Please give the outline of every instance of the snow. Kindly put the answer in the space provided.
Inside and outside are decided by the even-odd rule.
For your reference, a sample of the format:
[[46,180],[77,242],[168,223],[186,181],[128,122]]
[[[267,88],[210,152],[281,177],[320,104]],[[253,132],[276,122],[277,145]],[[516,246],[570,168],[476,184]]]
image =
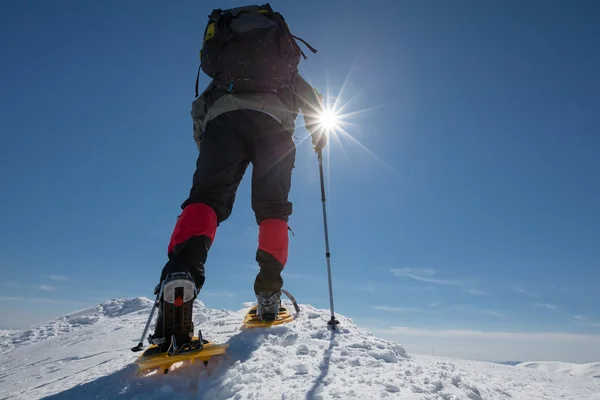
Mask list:
[[12,330],[0,329],[0,338],[14,334],[18,330]]
[[112,317],[118,317],[141,311],[145,313],[148,308],[154,302],[146,298],[133,298],[131,299],[109,300],[94,307],[77,311],[62,317],[56,319],[46,324],[33,327],[27,330],[21,331],[7,331],[7,334],[0,333],[0,354],[25,344],[29,345],[43,341],[51,337],[58,337],[98,323]]
[[584,364],[577,364],[561,362],[550,362],[544,361],[542,362],[527,362],[518,364],[517,367],[524,368],[537,369],[546,371],[550,371],[568,374],[578,376],[590,377],[600,379],[600,362]]
[[153,373],[138,377],[133,362],[139,354],[129,351],[138,342],[153,301],[144,298],[110,300],[92,308],[76,312],[24,331],[12,331],[0,333],[0,399],[129,399],[133,400],[186,399],[424,399],[432,400],[534,399],[600,399],[600,379],[553,372],[538,368],[513,367],[500,364],[408,354],[400,344],[381,339],[358,327],[348,318],[337,314],[341,329],[335,333],[328,328],[329,312],[301,303],[302,311],[294,322],[266,329],[240,330],[242,318],[252,303],[245,303],[244,308],[236,311],[205,308],[202,302],[196,301],[193,320],[208,339],[229,344],[227,355],[215,357],[206,367],[201,363],[174,366],[170,374]]

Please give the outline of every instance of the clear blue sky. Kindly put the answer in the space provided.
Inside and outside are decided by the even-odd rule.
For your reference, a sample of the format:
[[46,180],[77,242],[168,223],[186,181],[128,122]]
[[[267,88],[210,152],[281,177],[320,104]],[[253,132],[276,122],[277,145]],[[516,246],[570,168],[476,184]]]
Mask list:
[[[272,2],[273,7],[284,14],[293,31],[320,51],[301,64],[301,72],[322,91],[338,94],[346,82],[339,101],[348,102],[347,111],[365,111],[350,117],[346,130],[370,152],[346,137],[333,138],[326,157],[329,220],[336,310],[364,325],[385,330],[394,325],[429,330],[455,329],[518,332],[556,331],[600,335],[600,206],[600,52],[598,48],[600,5],[592,1],[572,2],[359,2],[351,6],[339,1]],[[0,328],[20,328],[114,296],[151,296],[163,264],[172,227],[189,190],[197,152],[192,137],[190,112],[200,44],[207,16],[214,7],[240,6],[238,1],[110,2],[44,1],[5,2],[0,7],[0,178],[2,185],[0,216],[0,267],[4,305],[0,310]],[[302,302],[328,308],[327,286],[317,160],[306,141],[299,146],[291,196],[294,206],[286,287]],[[249,179],[243,180],[232,217],[220,227],[207,264],[207,282],[201,298],[208,306],[238,309],[253,297],[257,232],[249,200]],[[307,135],[299,117],[297,137]]]

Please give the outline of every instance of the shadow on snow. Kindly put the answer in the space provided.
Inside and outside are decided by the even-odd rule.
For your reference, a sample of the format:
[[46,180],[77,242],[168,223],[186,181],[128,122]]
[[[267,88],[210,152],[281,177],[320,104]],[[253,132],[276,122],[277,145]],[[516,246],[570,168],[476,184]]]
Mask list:
[[[136,376],[137,366],[131,364],[120,370],[55,394],[42,398],[46,400],[117,399],[137,398],[141,399],[170,398],[174,395],[179,399],[191,398],[198,399],[226,399],[235,394],[224,382],[228,377],[229,367],[238,361],[242,363],[249,359],[259,346],[265,331],[257,330],[242,331],[233,336],[226,342],[230,345],[225,356],[215,356],[206,367],[201,363],[189,364],[182,368],[175,368],[165,376],[161,371],[145,376]],[[288,327],[272,327],[268,333],[280,334],[287,331]],[[52,381],[42,386],[56,382]]]

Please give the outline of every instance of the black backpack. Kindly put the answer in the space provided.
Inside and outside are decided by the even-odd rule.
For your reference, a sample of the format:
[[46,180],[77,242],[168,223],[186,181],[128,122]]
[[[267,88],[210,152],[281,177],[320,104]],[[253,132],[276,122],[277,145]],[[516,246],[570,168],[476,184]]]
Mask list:
[[[301,54],[306,59],[295,39],[302,41],[313,53],[318,52],[302,39],[292,35],[282,15],[272,10],[268,3],[262,6],[254,5],[223,10],[213,9],[206,27],[200,57],[202,71],[212,78],[216,87],[232,92],[276,92],[280,89],[291,85],[297,73]],[[198,95],[199,69],[196,84],[196,98]]]

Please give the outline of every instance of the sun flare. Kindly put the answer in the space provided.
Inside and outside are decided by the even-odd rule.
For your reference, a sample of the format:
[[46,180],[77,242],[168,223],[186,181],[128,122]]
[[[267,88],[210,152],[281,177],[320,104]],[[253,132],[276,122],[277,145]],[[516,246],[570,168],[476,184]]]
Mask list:
[[320,123],[323,128],[327,131],[335,130],[339,125],[339,118],[337,114],[332,110],[331,109],[323,112],[320,116]]
[[[359,139],[355,137],[352,131],[356,130],[359,126],[356,121],[351,121],[358,115],[376,110],[385,106],[383,105],[377,105],[366,108],[351,110],[362,97],[362,90],[350,96],[346,95],[348,82],[354,68],[354,64],[351,70],[345,79],[338,93],[333,95],[330,92],[329,87],[326,88],[325,96],[319,96],[321,100],[320,107],[316,107],[312,110],[311,119],[315,118],[319,129],[330,139],[338,145],[343,154],[347,156],[345,149],[344,142],[350,143],[359,147],[392,172],[397,174],[394,168],[363,144]],[[326,147],[328,153],[332,150],[332,145]]]

